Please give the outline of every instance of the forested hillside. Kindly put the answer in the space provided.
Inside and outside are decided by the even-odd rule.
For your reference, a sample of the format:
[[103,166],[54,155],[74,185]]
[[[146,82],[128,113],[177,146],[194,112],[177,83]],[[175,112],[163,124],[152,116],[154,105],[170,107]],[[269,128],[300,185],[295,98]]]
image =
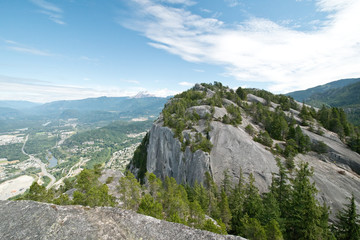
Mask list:
[[287,95],[291,96],[296,100],[300,102],[305,102],[305,103],[315,107],[320,108],[324,105],[328,107],[336,107],[344,109],[350,122],[356,125],[360,125],[360,77],[355,79],[349,79],[341,80],[333,82],[313,88],[308,89],[306,90],[289,93]]

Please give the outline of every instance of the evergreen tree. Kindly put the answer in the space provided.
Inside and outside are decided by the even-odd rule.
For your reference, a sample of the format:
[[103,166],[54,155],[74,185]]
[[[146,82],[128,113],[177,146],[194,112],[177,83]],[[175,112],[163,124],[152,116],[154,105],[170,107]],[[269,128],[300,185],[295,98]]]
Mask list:
[[137,210],[141,200],[141,188],[140,184],[133,174],[132,173],[128,171],[125,177],[120,178],[118,190],[120,194],[120,199],[122,200],[124,208],[128,209]]
[[229,204],[232,216],[232,222],[231,220],[232,228],[232,233],[238,236],[241,232],[241,227],[242,227],[241,223],[241,219],[243,216],[243,208],[245,196],[245,190],[244,179],[243,174],[241,169],[240,168],[239,179],[237,186],[236,184],[231,194],[229,197]]
[[290,201],[290,197],[291,189],[289,183],[288,173],[286,169],[282,163],[281,162],[279,158],[276,158],[277,164],[279,168],[279,173],[273,175],[272,183],[270,187],[270,190],[272,194],[273,194],[279,205],[280,213],[281,218],[285,218],[287,215]]
[[356,211],[356,208],[354,195],[353,194],[350,200],[350,203],[346,205],[346,208],[339,212],[338,217],[337,215],[338,220],[336,223],[336,229],[335,233],[338,240],[359,240],[360,238],[360,223],[359,216]]
[[232,219],[231,212],[229,206],[228,199],[224,187],[221,192],[221,198],[219,203],[220,213],[221,219],[224,224],[225,224],[227,231],[231,230],[231,217]]
[[242,100],[246,100],[247,98],[247,94],[245,90],[243,88],[239,87],[236,91],[236,93],[240,98]]
[[29,191],[26,195],[19,199],[20,200],[31,200],[41,202],[48,202],[50,198],[46,189],[44,186],[40,185],[35,181],[34,181],[30,187]]
[[204,212],[208,212],[207,211],[209,204],[209,194],[207,190],[202,184],[198,184],[196,180],[193,189],[194,194],[193,201],[197,201],[200,205]]
[[278,222],[279,222],[281,213],[279,205],[273,193],[271,191],[269,192],[264,194],[263,197],[263,201],[264,209],[261,216],[259,220],[260,220],[263,225],[267,225],[270,221],[274,220]]
[[224,170],[223,175],[222,187],[228,197],[230,195],[232,187],[231,186],[231,182],[229,172],[228,170]]
[[146,185],[147,189],[149,190],[149,194],[155,199],[153,200],[157,200],[161,199],[162,195],[162,191],[163,189],[162,185],[162,181],[155,176],[155,174],[151,173],[146,173],[147,180]]
[[144,198],[143,196],[142,198],[139,206],[138,213],[154,217],[159,219],[163,219],[163,214],[162,216],[163,209],[161,203],[157,202],[150,194],[145,194]]
[[315,183],[311,183],[309,177],[312,176],[313,172],[308,166],[308,163],[301,163],[299,167],[296,171],[296,175],[292,182],[293,189],[291,193],[290,205],[288,209],[288,215],[286,221],[286,229],[289,239],[315,240],[320,238],[321,232],[319,225],[320,213],[321,213],[315,197],[317,190],[314,184]]
[[321,239],[324,240],[336,240],[335,236],[333,234],[330,229],[329,224],[329,208],[324,201],[323,205],[320,210],[321,211],[320,220],[320,225],[319,225],[322,231],[321,235]]
[[166,219],[169,221],[186,224],[189,213],[189,204],[186,191],[182,185],[177,184],[175,179],[173,178],[166,177],[164,183],[164,190],[167,194],[163,194],[163,208],[166,215]]
[[249,181],[246,185],[245,192],[244,209],[246,214],[251,218],[259,218],[262,214],[263,209],[262,200],[259,194],[259,192],[258,188],[254,185],[255,181],[255,179],[252,173],[250,173],[249,177]]
[[245,215],[242,220],[243,230],[242,232],[243,236],[251,240],[265,240],[267,239],[265,230],[261,225],[259,221],[255,218],[250,218],[246,215]]
[[199,203],[195,200],[195,201],[189,203],[190,215],[188,221],[188,225],[192,226],[196,228],[201,228],[203,225],[205,221],[205,216],[204,212],[201,207]]
[[280,232],[280,227],[278,222],[274,219],[271,220],[271,221],[266,224],[265,230],[267,238],[267,240],[282,240],[284,239],[281,230]]
[[220,210],[218,204],[218,190],[217,186],[210,175],[209,172],[206,172],[205,175],[205,181],[207,188],[209,203],[208,207],[207,208],[207,214],[211,216],[212,218],[216,219],[220,219]]

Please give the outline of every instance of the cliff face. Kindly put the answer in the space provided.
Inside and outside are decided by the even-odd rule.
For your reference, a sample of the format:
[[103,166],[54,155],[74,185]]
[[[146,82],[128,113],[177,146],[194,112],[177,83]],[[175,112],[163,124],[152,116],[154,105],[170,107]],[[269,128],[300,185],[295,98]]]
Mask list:
[[172,223],[117,208],[105,207],[90,208],[79,206],[60,206],[49,204],[30,201],[0,201],[0,239],[62,239],[85,239],[89,240],[94,239],[105,239],[109,240],[114,239],[189,239],[245,239],[240,237],[225,235],[220,235],[205,231],[190,228],[180,224]]
[[193,153],[191,152],[190,148],[186,148],[185,152],[181,152],[181,142],[176,138],[174,138],[174,134],[171,129],[167,128],[155,123],[151,129],[149,135],[149,141],[147,159],[147,171],[152,172],[159,177],[163,179],[167,176],[175,178],[178,183],[188,183],[192,185],[196,180],[199,184],[203,182],[207,171],[211,172],[210,155],[200,150]]
[[[210,140],[213,146],[210,154],[206,152],[199,150],[193,153],[188,146],[182,153],[180,141],[174,137],[172,130],[167,127],[163,127],[161,120],[155,123],[151,129],[149,135],[149,141],[147,159],[147,171],[152,172],[163,179],[165,176],[174,177],[178,183],[187,183],[191,185],[196,182],[203,183],[205,179],[205,173],[209,172],[217,183],[221,183],[225,169],[228,170],[229,175],[234,182],[238,180],[240,169],[241,168],[245,176],[253,173],[260,191],[265,191],[271,183],[272,173],[278,170],[274,156],[260,144],[253,141],[251,137],[241,128],[215,121],[211,122]],[[197,128],[202,129],[201,123]],[[198,108],[200,112],[204,109]],[[221,112],[221,108],[217,111]]]

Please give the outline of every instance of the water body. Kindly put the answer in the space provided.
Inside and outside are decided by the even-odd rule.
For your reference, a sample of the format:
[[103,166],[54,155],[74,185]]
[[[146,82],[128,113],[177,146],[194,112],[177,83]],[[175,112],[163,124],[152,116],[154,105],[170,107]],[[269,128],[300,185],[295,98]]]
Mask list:
[[51,159],[50,159],[47,157],[46,157],[49,162],[49,163],[48,167],[51,168],[55,167],[57,165],[58,161],[51,153],[52,152],[47,152],[51,155]]

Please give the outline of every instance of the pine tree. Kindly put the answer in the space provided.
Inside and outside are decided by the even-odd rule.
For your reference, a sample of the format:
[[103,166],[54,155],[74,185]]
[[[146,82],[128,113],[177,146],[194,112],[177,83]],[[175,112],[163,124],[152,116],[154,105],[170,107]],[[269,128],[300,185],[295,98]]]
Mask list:
[[350,204],[346,204],[346,208],[339,212],[338,217],[337,215],[338,220],[335,226],[336,226],[336,230],[335,232],[337,239],[342,240],[359,240],[360,238],[360,223],[359,216],[356,211],[356,208],[354,195],[353,194],[350,200]]
[[278,222],[280,221],[280,216],[281,214],[279,205],[273,193],[271,191],[269,192],[264,194],[263,197],[263,201],[264,209],[260,218],[261,223],[264,225],[268,224],[270,221],[274,220]]
[[232,217],[228,202],[228,199],[224,187],[221,192],[221,198],[219,203],[220,213],[221,219],[222,221],[226,226],[227,231],[231,230],[231,219]]
[[246,214],[251,218],[258,218],[262,215],[263,207],[262,200],[259,194],[259,192],[258,188],[254,185],[255,181],[255,179],[252,173],[250,173],[249,177],[249,181],[245,189],[245,195],[246,197],[244,201],[244,209]]
[[240,235],[242,224],[241,226],[241,221],[240,221],[243,216],[243,208],[245,196],[245,190],[244,179],[243,174],[241,169],[240,168],[239,179],[237,186],[236,184],[229,197],[229,204],[232,216],[232,222],[231,220],[232,228],[232,233],[236,235]]
[[122,201],[126,209],[131,209],[136,211],[137,210],[141,200],[141,188],[140,184],[133,174],[129,172],[127,172],[125,177],[121,178],[120,177],[118,190],[121,195],[120,198]]
[[312,176],[313,172],[308,166],[308,163],[301,163],[299,167],[296,171],[296,175],[292,182],[293,189],[291,193],[290,205],[288,209],[289,213],[286,220],[286,229],[289,239],[293,239],[312,240],[319,239],[321,232],[319,225],[320,213],[321,213],[315,197],[317,190],[314,184],[315,183],[311,183],[309,177]]
[[242,235],[247,238],[251,240],[265,240],[267,239],[265,230],[261,225],[259,221],[255,218],[249,218],[248,215],[245,215],[242,220],[242,227],[243,225]]
[[320,221],[320,225],[319,225],[322,231],[321,238],[323,240],[336,240],[335,236],[333,234],[330,229],[329,224],[329,208],[324,201],[323,205],[320,210],[321,210]]
[[280,227],[278,222],[274,219],[271,220],[271,221],[267,223],[265,228],[267,239],[268,240],[282,240],[284,239],[281,230],[280,232]]
[[279,204],[280,214],[280,218],[285,218],[287,215],[289,206],[291,189],[289,183],[288,173],[286,169],[282,163],[281,162],[279,158],[276,158],[277,164],[279,168],[279,173],[273,175],[272,183],[270,187],[270,190]]
[[218,190],[217,186],[210,175],[209,172],[206,172],[205,175],[205,183],[207,187],[207,188],[209,203],[207,210],[207,214],[211,216],[212,218],[216,219],[220,219],[220,210],[218,206]]
[[201,228],[203,225],[205,221],[205,216],[204,212],[201,207],[199,203],[195,200],[196,201],[190,202],[189,206],[190,210],[190,215],[188,221],[188,225],[197,228]]
[[163,219],[163,214],[162,216],[163,209],[161,203],[157,202],[150,194],[145,194],[145,195],[141,200],[139,207],[138,212],[139,213],[150,216],[160,219]]

